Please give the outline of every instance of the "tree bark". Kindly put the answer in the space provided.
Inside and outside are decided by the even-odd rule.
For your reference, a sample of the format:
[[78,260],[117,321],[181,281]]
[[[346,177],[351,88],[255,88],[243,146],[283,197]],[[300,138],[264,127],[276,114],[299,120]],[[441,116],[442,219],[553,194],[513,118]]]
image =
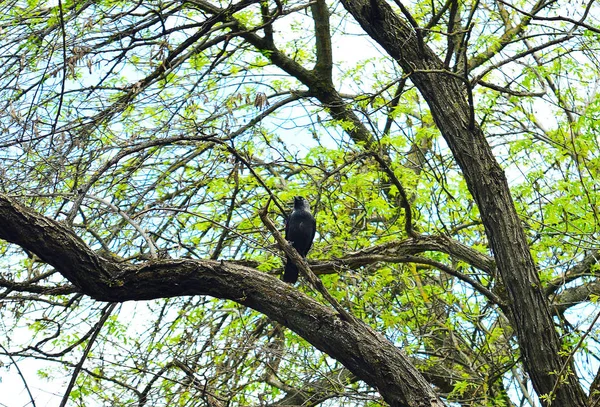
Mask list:
[[516,332],[526,368],[542,404],[565,407],[574,406],[586,406],[586,398],[570,360],[560,355],[562,351],[560,339],[555,329],[548,302],[543,293],[537,271],[515,208],[504,172],[495,159],[483,133],[474,120],[474,116],[465,96],[469,91],[464,79],[449,71],[445,71],[443,63],[423,41],[420,33],[398,16],[386,2],[381,0],[341,0],[344,6],[360,24],[364,30],[396,60],[422,94],[429,106],[435,121],[462,171],[468,187],[478,206],[488,239],[510,300],[511,320]]
[[316,347],[342,363],[359,378],[376,389],[391,406],[406,407],[441,407],[445,406],[429,384],[401,350],[363,322],[355,318],[349,321],[342,319],[339,314],[279,280],[265,273],[226,261],[180,259],[176,260],[157,260],[139,264],[118,263],[100,256],[89,248],[70,228],[36,213],[0,193],[0,238],[33,252],[42,260],[52,266],[85,294],[100,301],[119,302],[130,300],[144,300],[191,295],[209,295],[213,297],[232,300],[256,310],[288,327]]

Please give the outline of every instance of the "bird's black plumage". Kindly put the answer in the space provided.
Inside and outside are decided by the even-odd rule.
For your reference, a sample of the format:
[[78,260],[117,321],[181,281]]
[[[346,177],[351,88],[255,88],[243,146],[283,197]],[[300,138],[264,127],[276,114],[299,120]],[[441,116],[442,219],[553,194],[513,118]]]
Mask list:
[[[292,245],[302,257],[306,256],[312,245],[316,230],[316,220],[310,212],[310,207],[307,201],[302,197],[294,197],[294,209],[291,213],[286,222],[285,233],[285,237]],[[283,280],[292,284],[296,282],[298,278],[298,268],[288,256],[284,271]]]

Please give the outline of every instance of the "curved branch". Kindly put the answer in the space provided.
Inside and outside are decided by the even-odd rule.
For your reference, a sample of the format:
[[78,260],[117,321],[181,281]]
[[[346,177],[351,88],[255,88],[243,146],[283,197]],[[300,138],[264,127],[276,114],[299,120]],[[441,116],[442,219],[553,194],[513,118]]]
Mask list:
[[506,304],[502,300],[502,299],[478,282],[450,267],[449,267],[442,263],[429,259],[424,258],[417,256],[406,256],[403,262],[408,262],[429,265],[457,278],[458,279],[470,285],[474,289],[486,297],[493,303],[495,303],[505,310]]
[[293,406],[316,406],[327,400],[338,396],[340,392],[339,389],[344,387],[357,381],[357,377],[346,369],[342,368],[331,372],[325,377],[310,382],[301,388],[297,389],[289,390],[284,398],[273,404],[268,407]]
[[396,186],[401,198],[401,205],[404,210],[405,214],[405,230],[408,236],[414,238],[418,238],[419,234],[414,230],[412,222],[412,209],[405,189],[402,184],[396,176],[394,172],[388,164],[385,159],[378,154],[374,152],[370,153],[377,162],[378,162],[382,169],[388,176],[393,185]]
[[376,257],[382,257],[392,258],[423,253],[428,251],[444,253],[449,255],[458,260],[463,261],[473,267],[483,271],[491,275],[495,274],[495,263],[492,258],[446,236],[433,236],[419,235],[418,237],[401,240],[392,241],[350,253],[345,257],[329,261],[315,262],[309,262],[313,270],[318,274],[327,274],[335,272],[344,267],[356,268],[370,264],[372,264],[377,261]]
[[89,194],[85,197],[98,202],[108,207],[112,211],[120,216],[135,229],[146,242],[147,244],[152,258],[158,258],[157,249],[155,244],[153,240],[140,225],[131,218],[128,214],[121,210],[115,205],[108,201],[99,197],[94,196]]
[[[315,20],[317,35],[317,62],[313,70],[306,69],[296,61],[277,48],[273,42],[267,37],[262,37],[250,30],[240,21],[229,15],[225,21],[231,24],[238,35],[268,57],[274,65],[293,76],[306,86],[309,90],[308,94],[318,99],[329,111],[334,120],[338,120],[348,122],[347,131],[351,138],[357,143],[363,143],[368,150],[375,147],[376,140],[359,118],[345,102],[331,82],[331,77],[327,78],[331,47],[326,42],[331,40],[329,30],[328,13],[327,6],[323,3],[312,8],[312,12],[316,13]],[[224,10],[203,0],[194,0],[194,5],[204,12],[219,16],[225,14]]]
[[344,320],[335,312],[285,283],[264,273],[232,263],[209,260],[171,259],[150,261],[142,264],[125,264],[102,258],[94,252],[66,226],[36,213],[0,193],[0,238],[29,250],[51,265],[86,294],[100,301],[119,302],[130,300],[143,300],[191,295],[209,295],[216,298],[229,299],[256,310],[291,329],[318,349],[338,360],[363,381],[377,389],[391,406],[424,407],[440,407],[444,406],[422,374],[410,363],[404,352],[359,319]]
[[548,296],[555,293],[559,288],[580,277],[590,274],[592,266],[596,265],[600,260],[600,250],[594,250],[584,257],[582,261],[566,271],[564,275],[557,278],[549,282],[547,287],[545,289],[545,294]]

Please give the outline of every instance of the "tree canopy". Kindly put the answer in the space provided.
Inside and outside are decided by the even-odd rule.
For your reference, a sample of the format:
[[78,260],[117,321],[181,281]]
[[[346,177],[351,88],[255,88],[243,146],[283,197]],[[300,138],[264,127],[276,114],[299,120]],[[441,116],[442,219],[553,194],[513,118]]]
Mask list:
[[[35,1],[0,0],[0,46],[0,364],[20,381],[13,391],[20,404],[40,405],[39,379],[47,383],[54,405],[105,406],[419,406],[600,406],[598,275],[600,220],[600,7],[597,2],[476,0],[472,1],[296,0]],[[306,197],[317,220],[317,237],[305,262],[281,236],[294,196]],[[286,255],[292,257],[302,272],[297,286],[280,281]]]

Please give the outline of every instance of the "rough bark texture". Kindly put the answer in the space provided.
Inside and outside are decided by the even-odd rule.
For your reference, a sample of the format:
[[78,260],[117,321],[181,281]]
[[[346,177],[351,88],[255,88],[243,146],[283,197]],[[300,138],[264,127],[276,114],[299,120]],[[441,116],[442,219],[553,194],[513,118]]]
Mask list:
[[444,405],[438,398],[429,384],[400,349],[359,320],[344,321],[335,312],[279,280],[264,273],[229,262],[209,260],[158,260],[136,265],[117,263],[99,256],[94,252],[66,226],[44,217],[0,194],[0,239],[14,243],[32,252],[51,265],[85,294],[100,301],[119,302],[130,300],[144,300],[189,295],[208,295],[218,298],[229,299],[254,309],[290,328],[313,345],[342,363],[359,378],[378,390],[390,406],[409,407],[440,407]]
[[[482,131],[473,120],[471,110],[465,98],[467,90],[462,79],[449,72],[443,72],[443,63],[430,48],[420,42],[412,27],[397,15],[386,2],[379,0],[341,0],[344,6],[362,26],[364,30],[384,48],[401,66],[421,93],[430,107],[433,117],[462,171],[469,189],[479,208],[487,236],[495,257],[496,264],[506,287],[510,302],[512,323],[516,331],[526,367],[536,391],[544,405],[551,405],[543,395],[551,395],[553,406],[586,406],[586,397],[569,362],[560,355],[561,343],[553,323],[548,303],[542,291],[536,268],[529,250],[520,220],[514,207],[504,172],[495,159]],[[558,378],[558,372],[571,372],[564,378]]]

